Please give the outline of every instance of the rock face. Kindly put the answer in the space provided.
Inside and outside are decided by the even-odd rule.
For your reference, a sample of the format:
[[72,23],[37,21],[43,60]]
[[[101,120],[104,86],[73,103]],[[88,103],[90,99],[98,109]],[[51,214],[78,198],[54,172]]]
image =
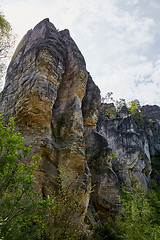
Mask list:
[[145,131],[148,139],[149,145],[150,154],[152,155],[156,155],[160,150],[160,107],[155,105],[153,106],[145,105],[147,106],[143,106],[142,110],[145,119],[148,124],[146,124],[146,126]]
[[100,210],[103,215],[106,215],[106,211],[112,213],[116,211],[117,212],[121,206],[120,202],[119,181],[117,176],[113,170],[111,160],[112,150],[108,145],[107,139],[96,131],[92,131],[87,135],[86,140],[86,154],[87,160],[91,174],[91,178],[92,186],[94,186],[94,190],[91,197],[91,202],[97,211]]
[[[98,206],[106,207],[109,202],[115,203],[111,189],[118,191],[117,178],[112,169],[108,159],[108,155],[112,151],[108,147],[107,140],[96,131],[96,126],[101,102],[100,92],[87,71],[85,61],[81,53],[70,35],[68,30],[61,31],[57,31],[53,24],[49,22],[48,18],[41,22],[32,30],[28,31],[18,46],[13,56],[7,72],[5,87],[2,93],[0,111],[5,117],[6,121],[12,116],[14,119],[17,130],[21,132],[28,144],[32,144],[32,154],[39,154],[42,158],[38,174],[38,180],[39,192],[45,195],[54,189],[55,176],[58,176],[58,168],[65,172],[67,167],[70,177],[77,181],[77,185],[82,187],[81,195],[86,195],[82,208],[82,218],[84,218],[88,206],[89,198],[87,190],[91,184],[91,174],[97,174],[92,179],[92,183],[95,184],[101,176],[100,184],[96,186],[95,195],[99,198]],[[92,161],[97,161],[96,167],[92,163]],[[105,142],[100,149],[101,141]],[[108,188],[106,184],[112,182]],[[112,174],[113,181],[109,180]],[[95,149],[93,153],[91,148]],[[95,201],[92,202],[97,205]]]
[[97,126],[99,131],[108,141],[108,143],[112,150],[115,155],[112,161],[113,168],[117,175],[121,183],[128,185],[132,185],[133,182],[142,186],[147,190],[149,188],[151,168],[150,153],[149,148],[149,144],[146,133],[145,133],[144,129],[138,127],[134,119],[134,116],[128,113],[125,106],[116,118],[110,119],[106,118],[103,110],[101,113],[98,122]]
[[[111,106],[113,114],[109,119],[104,112],[101,102],[100,90],[95,84],[87,70],[84,58],[77,46],[71,37],[68,30],[58,31],[48,19],[45,19],[32,30],[28,31],[18,46],[12,59],[7,71],[5,87],[2,93],[0,103],[0,113],[4,115],[7,122],[11,115],[14,119],[17,130],[21,132],[28,144],[32,144],[32,151],[31,155],[36,154],[41,155],[40,167],[37,173],[39,192],[45,196],[55,188],[55,178],[59,173],[59,168],[65,173],[66,171],[81,189],[81,195],[77,197],[77,201],[83,196],[85,196],[86,201],[82,203],[81,216],[83,222],[88,206],[90,197],[90,203],[97,212],[99,209],[104,216],[107,212],[113,213],[119,210],[121,205],[120,196],[120,183],[130,184],[137,183],[148,189],[150,181],[151,166],[150,155],[159,156],[160,146],[160,108],[156,106],[144,106],[143,111],[146,123],[144,127],[137,126],[133,116],[129,114],[127,109],[123,108],[120,113],[117,113],[113,105]],[[88,189],[91,185],[95,187],[93,193],[89,196]],[[68,187],[67,183],[63,187]]]
[[145,131],[148,141],[149,145],[149,149],[151,157],[152,163],[152,171],[151,176],[157,183],[160,188],[160,107],[155,105],[153,106],[145,105],[147,106],[143,106],[142,110],[143,112],[144,118],[147,124],[146,123]]

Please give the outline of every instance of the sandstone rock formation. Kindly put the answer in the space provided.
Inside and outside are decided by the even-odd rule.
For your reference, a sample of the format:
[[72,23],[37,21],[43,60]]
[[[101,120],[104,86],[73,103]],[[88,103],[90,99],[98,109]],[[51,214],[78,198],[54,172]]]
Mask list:
[[127,185],[131,185],[134,183],[138,184],[143,187],[147,190],[149,187],[150,182],[151,164],[150,158],[149,145],[145,131],[141,128],[137,126],[133,115],[129,114],[125,106],[119,114],[118,114],[116,118],[111,119],[107,119],[103,110],[101,113],[98,122],[98,130],[108,141],[108,143],[115,155],[112,161],[113,168],[117,175],[120,182]]
[[[40,167],[37,173],[39,192],[45,196],[55,188],[55,178],[59,173],[58,168],[61,168],[64,172],[68,171],[69,176],[76,181],[76,186],[81,187],[81,195],[77,196],[77,200],[85,195],[85,202],[83,202],[81,210],[81,218],[84,219],[89,203],[89,197],[91,198],[90,204],[94,207],[96,211],[100,210],[102,214],[111,213],[118,211],[121,205],[120,194],[120,183],[130,184],[137,183],[147,189],[149,188],[151,169],[150,155],[157,156],[157,161],[159,161],[160,142],[160,108],[157,106],[147,106],[143,107],[145,122],[145,126],[139,127],[136,123],[133,116],[124,107],[119,114],[114,109],[114,105],[111,106],[114,111],[111,118],[106,117],[101,104],[100,90],[95,84],[87,70],[84,58],[81,53],[76,44],[71,37],[68,30],[58,31],[48,19],[45,19],[32,30],[28,31],[18,46],[13,56],[7,72],[5,87],[2,93],[0,103],[0,113],[4,115],[7,122],[11,115],[14,119],[17,130],[21,132],[28,144],[32,145],[32,155],[37,153],[41,156]],[[95,187],[93,193],[89,196],[88,189],[91,185]],[[61,187],[69,187],[66,182],[66,185]]]
[[[116,191],[119,200],[119,195],[116,175],[113,172],[111,166],[108,161],[108,155],[111,151],[105,143],[108,141],[96,132],[96,125],[98,117],[101,99],[100,92],[87,71],[85,61],[81,53],[67,30],[59,32],[50,21],[46,19],[41,22],[32,30],[28,31],[18,46],[13,56],[7,72],[5,87],[2,93],[0,111],[5,117],[6,121],[12,116],[14,118],[17,130],[21,132],[28,144],[32,144],[32,155],[38,153],[41,157],[40,168],[38,174],[38,180],[39,192],[45,195],[54,189],[55,176],[57,176],[59,167],[65,171],[69,171],[70,176],[77,181],[77,186],[81,186],[82,190],[81,195],[88,195],[87,190],[91,183],[91,174],[97,174],[92,180],[93,185],[99,182],[96,186],[95,195],[99,198],[98,206],[108,207],[108,202],[114,204],[113,192]],[[82,207],[82,218],[84,218],[88,206],[89,196],[87,196],[85,202]],[[99,150],[100,140],[104,141],[104,146]],[[92,160],[97,162],[96,166],[92,165]],[[93,153],[91,147],[96,148]],[[90,143],[90,138],[95,139]],[[112,182],[108,187],[107,182]],[[113,179],[110,179],[111,174]]]

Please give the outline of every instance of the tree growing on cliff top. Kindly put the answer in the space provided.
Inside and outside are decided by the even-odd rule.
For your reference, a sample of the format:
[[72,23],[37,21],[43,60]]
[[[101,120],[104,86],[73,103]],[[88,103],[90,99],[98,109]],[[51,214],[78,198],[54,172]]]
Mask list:
[[[135,120],[135,122],[139,127],[143,127],[145,123],[143,115],[142,108],[140,105],[139,101],[136,99],[131,101],[127,103],[126,103],[125,99],[121,98],[119,100],[115,100],[112,95],[113,95],[113,92],[108,92],[106,96],[102,98],[102,108],[104,111],[106,118],[111,119],[116,118],[117,112],[118,114],[121,110],[123,106],[126,106],[127,110],[128,108],[129,113],[133,115]],[[150,122],[151,122],[153,123],[154,122],[150,120]]]
[[130,113],[134,116],[135,121],[137,125],[142,127],[144,124],[144,120],[142,110],[141,111],[142,107],[140,105],[139,101],[136,99],[134,100],[129,102],[128,105],[128,109]]
[[122,107],[126,105],[126,103],[125,99],[121,98],[119,100],[115,100],[113,97],[113,92],[108,92],[105,97],[102,97],[102,103],[113,103],[115,106],[116,111],[119,112],[122,108]]

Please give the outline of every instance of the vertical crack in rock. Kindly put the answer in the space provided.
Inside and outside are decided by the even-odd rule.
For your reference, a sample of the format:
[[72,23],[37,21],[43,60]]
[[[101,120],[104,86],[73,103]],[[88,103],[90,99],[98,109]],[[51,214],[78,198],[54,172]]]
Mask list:
[[[77,199],[84,198],[82,197],[87,191],[87,189],[90,184],[90,178],[86,168],[85,149],[85,144],[83,136],[84,129],[83,124],[83,119],[81,107],[83,98],[85,93],[86,86],[88,74],[86,70],[86,65],[83,57],[78,48],[70,36],[69,31],[65,30],[59,33],[64,41],[67,51],[67,58],[65,64],[66,68],[61,81],[57,94],[57,98],[53,107],[52,115],[53,137],[54,146],[58,156],[57,160],[60,168],[66,170],[67,167],[70,177],[77,181],[77,185],[83,188],[84,190],[81,196],[77,196]],[[88,207],[89,195],[84,203],[82,203],[83,212],[85,213]]]

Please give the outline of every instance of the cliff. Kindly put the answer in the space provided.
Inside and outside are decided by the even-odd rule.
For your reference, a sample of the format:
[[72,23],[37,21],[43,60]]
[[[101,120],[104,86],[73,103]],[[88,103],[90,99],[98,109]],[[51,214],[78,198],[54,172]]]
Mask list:
[[[32,144],[32,151],[31,155],[38,154],[41,156],[40,167],[37,173],[39,192],[45,196],[55,188],[55,178],[59,173],[58,168],[60,167],[64,172],[67,170],[72,179],[77,182],[77,186],[81,186],[81,196],[77,196],[77,200],[83,196],[86,196],[86,200],[82,207],[81,218],[84,219],[88,208],[90,198],[90,204],[96,211],[100,210],[103,215],[109,212],[114,215],[119,209],[121,205],[120,194],[120,186],[122,183],[129,184],[137,183],[148,189],[150,184],[151,164],[150,155],[155,155],[159,154],[160,146],[160,140],[159,136],[160,128],[160,108],[157,106],[144,106],[144,114],[146,121],[145,127],[141,128],[136,123],[133,116],[124,109],[116,116],[111,119],[107,119],[101,108],[101,101],[100,90],[95,84],[87,70],[84,58],[81,53],[76,44],[71,37],[68,30],[58,31],[48,19],[45,19],[32,30],[28,31],[18,46],[13,56],[7,72],[5,87],[2,93],[1,98],[0,113],[4,115],[6,122],[12,116],[14,119],[17,130],[21,132],[28,144]],[[95,187],[91,197],[87,190],[91,185]],[[151,125],[147,119],[153,119]]]

